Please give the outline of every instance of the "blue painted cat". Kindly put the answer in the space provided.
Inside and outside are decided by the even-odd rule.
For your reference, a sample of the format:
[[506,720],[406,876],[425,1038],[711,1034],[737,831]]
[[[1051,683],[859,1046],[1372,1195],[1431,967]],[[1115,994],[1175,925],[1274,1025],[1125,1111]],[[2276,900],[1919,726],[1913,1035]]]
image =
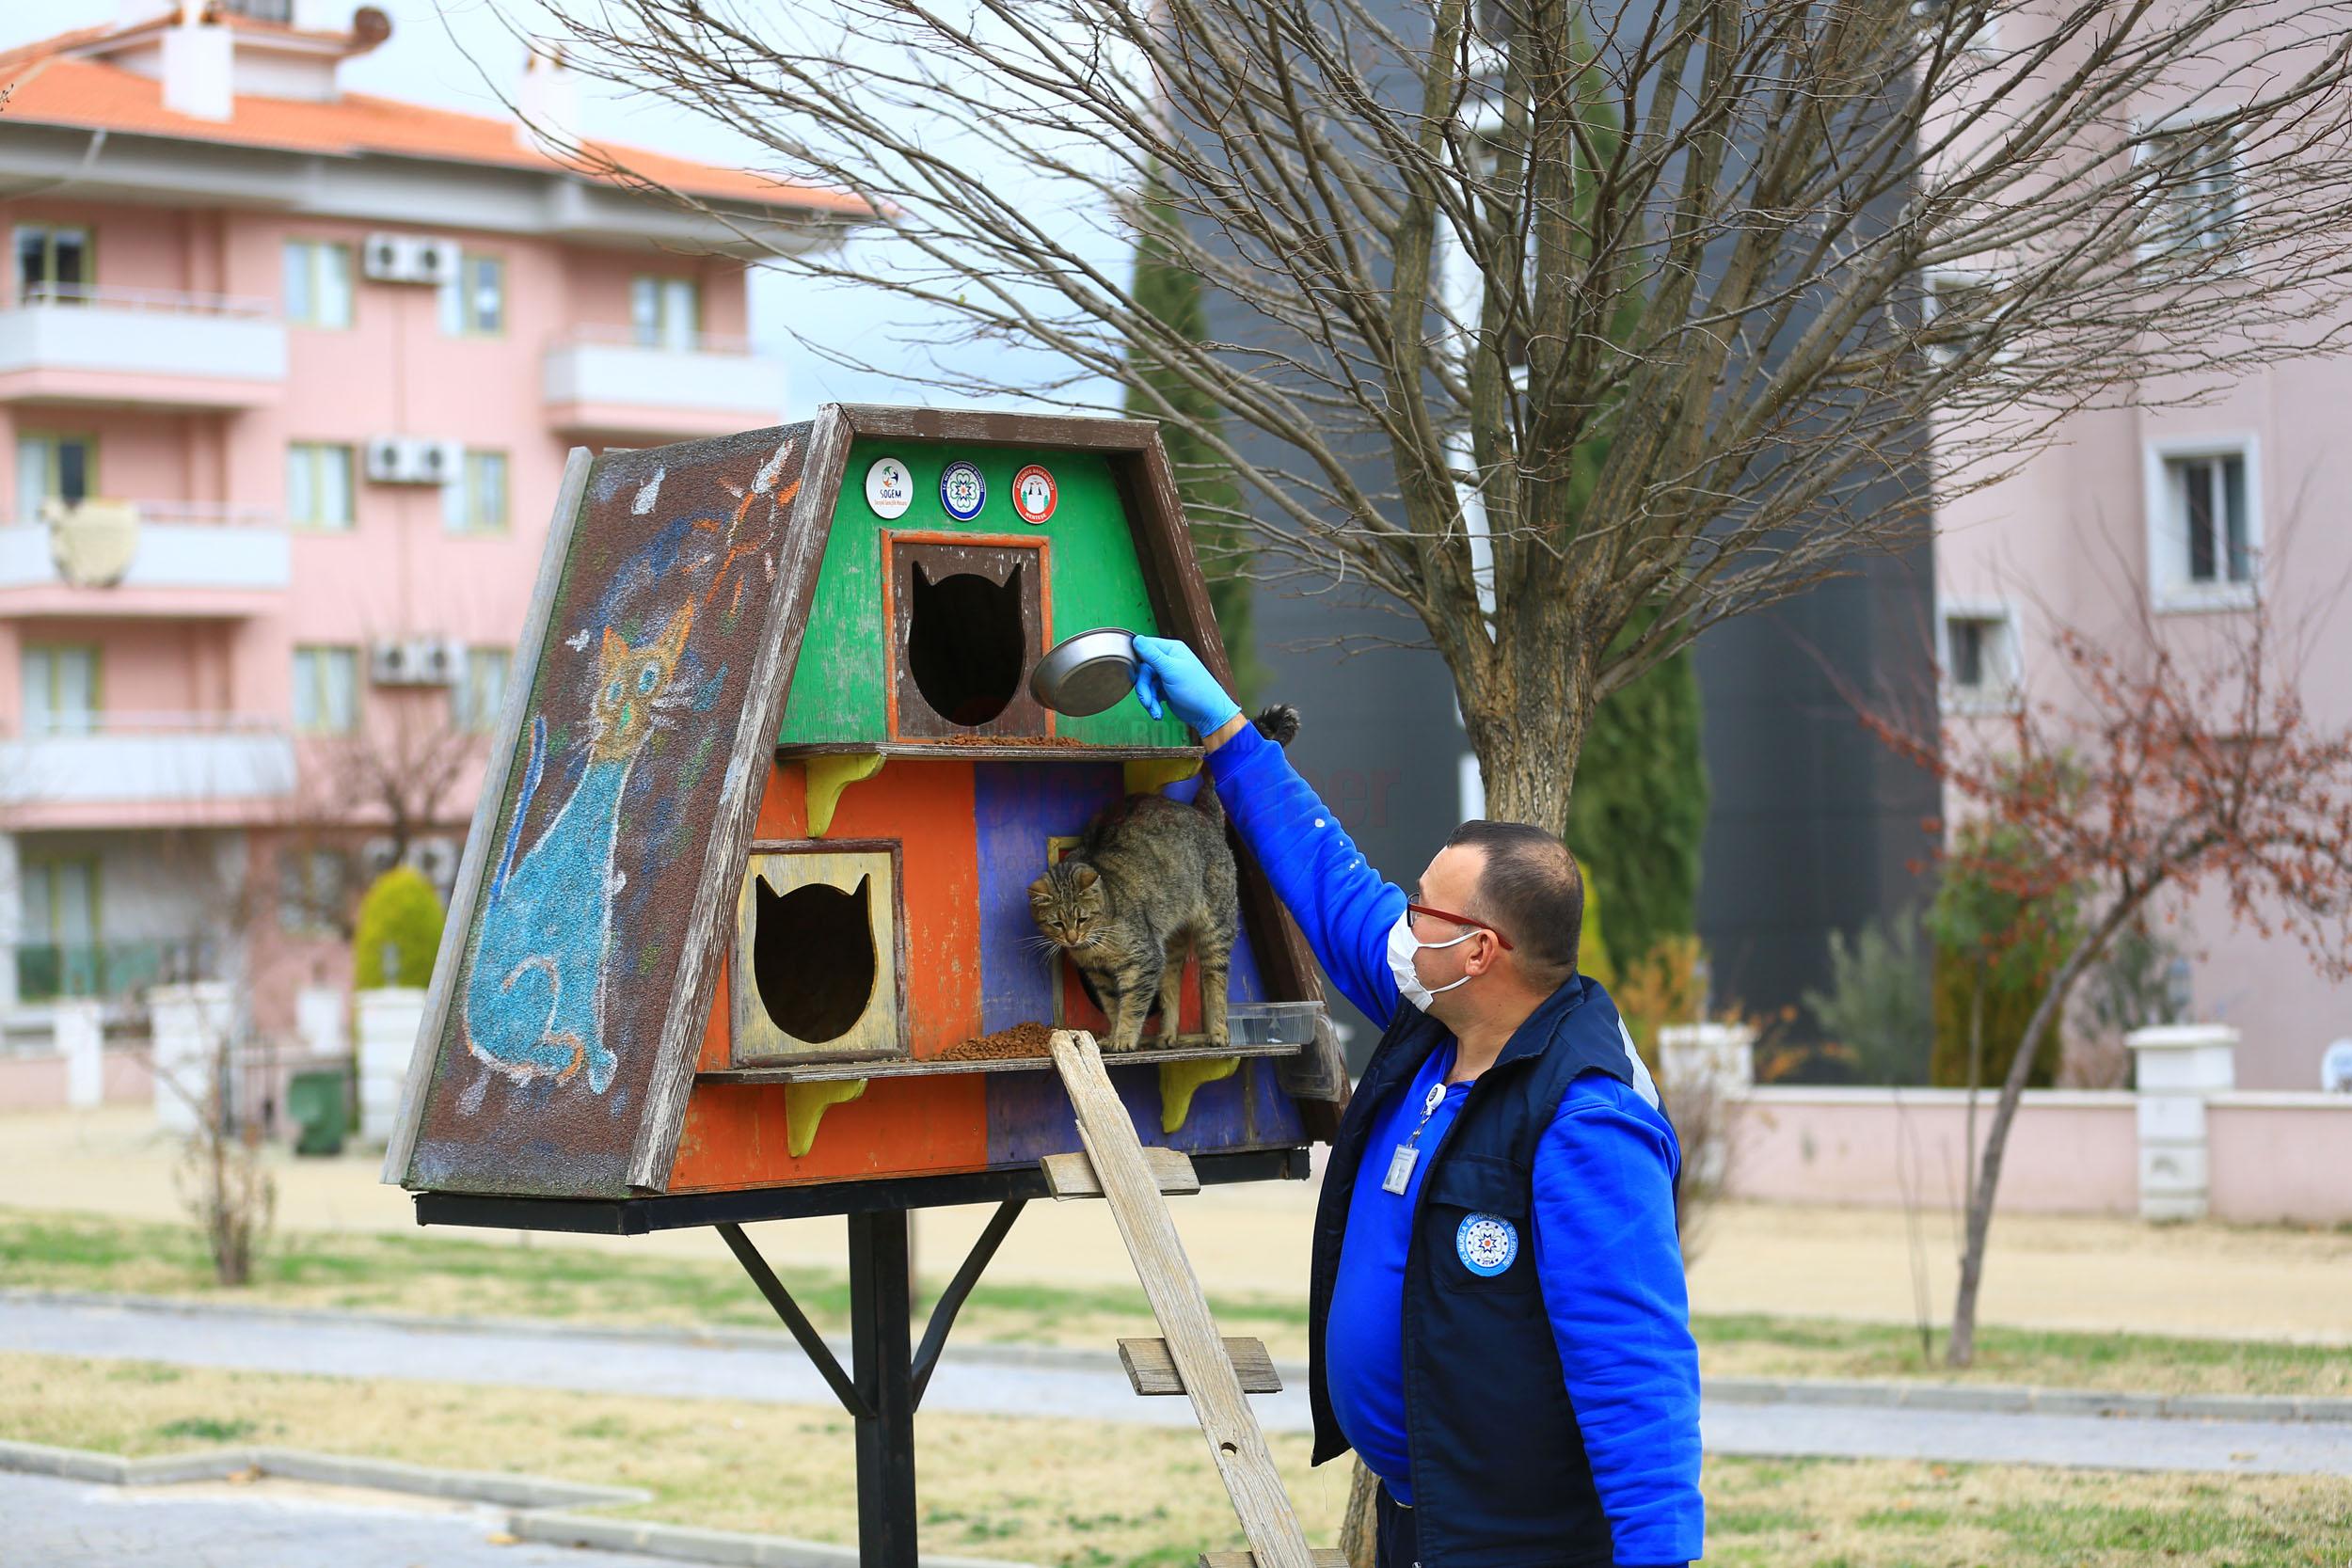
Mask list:
[[[601,1096],[614,1077],[619,1059],[605,1038],[603,980],[617,877],[613,862],[621,805],[630,770],[651,733],[692,625],[691,601],[649,642],[632,646],[607,626],[597,654],[588,760],[570,796],[529,850],[516,859],[517,841],[545,765],[546,720],[533,718],[531,758],[487,898],[464,1004],[466,1043],[474,1056],[518,1085],[544,1078],[566,1085],[583,1072],[589,1091]],[[468,1110],[478,1107],[486,1076],[466,1096]]]

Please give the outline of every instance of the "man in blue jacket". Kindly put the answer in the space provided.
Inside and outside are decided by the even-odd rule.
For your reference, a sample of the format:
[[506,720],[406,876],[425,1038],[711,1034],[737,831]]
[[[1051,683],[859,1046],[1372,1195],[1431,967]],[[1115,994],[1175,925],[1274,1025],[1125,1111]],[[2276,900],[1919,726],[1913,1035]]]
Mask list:
[[1643,1568],[1689,1563],[1702,1555],[1698,1376],[1674,1214],[1679,1145],[1612,1001],[1575,967],[1582,902],[1581,873],[1559,839],[1528,825],[1472,820],[1454,831],[1410,896],[1369,867],[1334,816],[1183,642],[1138,636],[1137,696],[1155,717],[1169,710],[1202,735],[1211,776],[1229,815],[1342,992],[1386,1029],[1333,1140],[1315,1223],[1311,1280],[1310,1377],[1317,1465],[1354,1448],[1377,1478],[1380,1568]]

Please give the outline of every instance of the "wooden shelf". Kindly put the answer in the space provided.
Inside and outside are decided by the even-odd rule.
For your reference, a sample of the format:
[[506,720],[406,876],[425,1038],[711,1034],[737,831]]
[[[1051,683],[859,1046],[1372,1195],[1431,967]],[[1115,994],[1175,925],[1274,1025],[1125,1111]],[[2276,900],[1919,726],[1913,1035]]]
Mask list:
[[[977,1072],[1052,1071],[1055,1062],[1047,1055],[981,1059],[885,1060],[810,1062],[698,1071],[695,1082],[714,1084],[801,1084]],[[1297,1055],[1307,1048],[1300,1044],[1152,1047],[1126,1053],[1104,1053],[1104,1064],[1112,1069],[1234,1057],[1282,1057]]]
[[1200,747],[1152,747],[1100,745],[1070,740],[984,740],[931,742],[827,742],[779,744],[773,751],[779,762],[821,755],[877,754],[886,759],[1017,761],[1120,761],[1152,759],[1200,759],[1204,754]]

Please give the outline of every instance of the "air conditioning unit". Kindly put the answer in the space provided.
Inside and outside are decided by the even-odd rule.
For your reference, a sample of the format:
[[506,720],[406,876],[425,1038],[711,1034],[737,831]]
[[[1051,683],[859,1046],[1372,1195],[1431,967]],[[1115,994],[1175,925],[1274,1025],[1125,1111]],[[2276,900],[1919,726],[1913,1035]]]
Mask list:
[[410,845],[406,863],[438,888],[446,889],[454,883],[461,849],[460,840],[440,836],[419,839]]
[[418,640],[412,645],[411,663],[418,673],[413,678],[420,684],[453,686],[464,678],[467,651],[464,644],[452,639],[426,638]]
[[384,686],[449,686],[456,683],[464,673],[465,653],[463,644],[449,639],[423,637],[380,640],[372,644],[370,667],[372,682]]
[[389,483],[445,484],[455,482],[462,475],[464,453],[463,442],[395,436],[370,437],[365,450],[364,473],[369,482]]
[[369,234],[362,245],[362,273],[366,278],[376,281],[436,286],[457,278],[462,247],[454,240],[383,232]]

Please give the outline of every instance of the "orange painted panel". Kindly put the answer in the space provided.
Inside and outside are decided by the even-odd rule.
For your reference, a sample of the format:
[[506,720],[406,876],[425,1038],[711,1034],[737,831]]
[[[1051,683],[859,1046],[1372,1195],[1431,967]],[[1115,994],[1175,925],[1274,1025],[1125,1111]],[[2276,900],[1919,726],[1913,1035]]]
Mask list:
[[[789,1154],[787,1090],[784,1085],[698,1084],[692,1091],[668,1191],[684,1192],[981,1169],[988,1163],[985,1084],[977,1073],[873,1081],[861,1098],[827,1109],[809,1154],[796,1160]],[[850,784],[842,795],[826,838],[896,839],[901,846],[904,901],[909,924],[907,993],[912,1054],[928,1059],[979,1032],[978,871],[974,830],[973,765],[967,762],[893,759],[874,778]],[[760,839],[806,837],[805,778],[800,762],[772,767],[755,830]],[[730,1055],[726,988],[722,975],[698,1061],[705,1069],[723,1069]]]
[[692,1092],[668,1191],[678,1193],[980,1170],[989,1162],[984,1075],[957,1073],[930,1077],[872,1080],[861,1098],[826,1109],[809,1153],[797,1161],[788,1154],[786,1086],[699,1084]]
[[980,1032],[981,982],[977,909],[979,881],[976,836],[973,766],[970,762],[892,758],[874,778],[850,785],[841,796],[827,838],[897,839],[902,847],[901,890],[908,922],[908,1036],[914,1058],[929,1059]]

